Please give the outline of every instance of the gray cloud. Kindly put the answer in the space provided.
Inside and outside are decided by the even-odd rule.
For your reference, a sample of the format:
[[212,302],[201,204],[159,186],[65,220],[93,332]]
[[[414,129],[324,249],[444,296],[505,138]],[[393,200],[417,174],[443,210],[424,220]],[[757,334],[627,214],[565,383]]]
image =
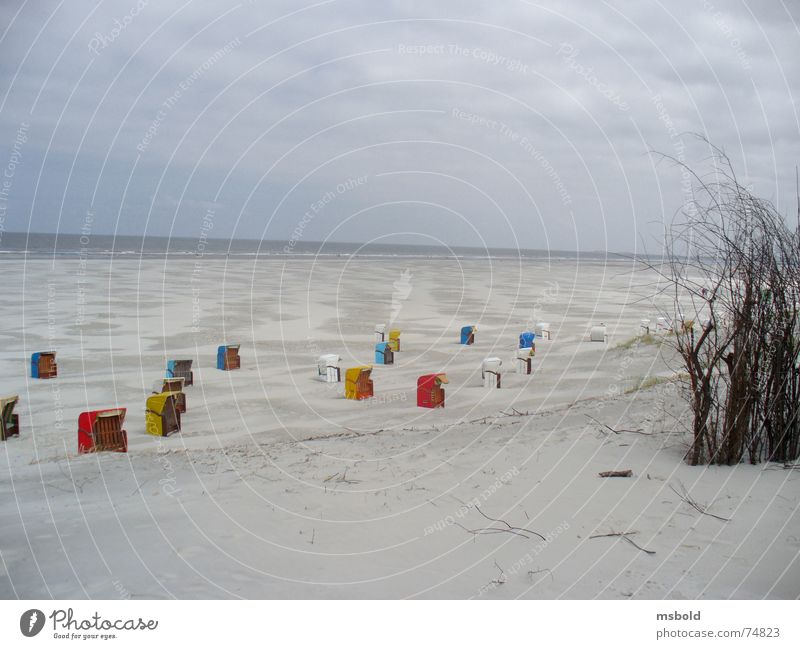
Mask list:
[[700,131],[730,154],[746,181],[788,213],[794,210],[794,167],[800,129],[794,88],[799,87],[797,7],[786,4],[734,1],[485,3],[258,2],[231,7],[195,2],[158,3],[122,0],[92,8],[63,2],[52,14],[40,6],[5,5],[0,11],[8,28],[0,44],[4,95],[0,100],[0,161],[8,159],[21,123],[31,124],[7,202],[4,229],[77,232],[87,209],[97,213],[97,231],[155,235],[196,233],[205,205],[216,205],[215,236],[288,239],[309,207],[346,180],[367,176],[367,182],[341,193],[302,228],[305,239],[363,240],[412,231],[452,244],[626,250],[656,246],[661,223],[685,200],[679,171],[650,154],[657,150],[701,165],[707,153],[685,134]]

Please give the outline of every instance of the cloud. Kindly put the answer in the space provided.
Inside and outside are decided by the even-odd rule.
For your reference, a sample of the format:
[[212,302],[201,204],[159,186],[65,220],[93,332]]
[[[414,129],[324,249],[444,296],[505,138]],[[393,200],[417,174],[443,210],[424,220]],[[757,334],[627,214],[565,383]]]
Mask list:
[[204,204],[218,206],[215,235],[288,239],[309,207],[337,183],[366,175],[370,181],[338,198],[304,228],[304,239],[370,240],[403,230],[452,244],[626,250],[656,245],[662,219],[670,217],[686,197],[677,172],[650,154],[657,150],[701,165],[706,153],[689,143],[687,132],[701,132],[727,151],[754,188],[790,212],[794,204],[794,169],[799,127],[795,92],[799,79],[797,11],[780,4],[709,1],[584,3],[576,0],[544,3],[322,1],[303,5],[255,1],[232,7],[188,2],[163,3],[125,0],[88,7],[63,2],[51,15],[41,7],[5,5],[0,11],[9,27],[1,43],[0,70],[7,90],[0,106],[1,161],[7,159],[21,122],[31,124],[9,197],[5,229],[77,232],[86,210],[95,210],[98,230],[154,235],[196,232]]

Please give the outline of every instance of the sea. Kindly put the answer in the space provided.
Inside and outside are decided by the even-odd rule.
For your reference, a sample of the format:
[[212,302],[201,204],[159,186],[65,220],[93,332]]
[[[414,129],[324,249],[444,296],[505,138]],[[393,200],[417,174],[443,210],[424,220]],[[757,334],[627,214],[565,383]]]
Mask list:
[[459,247],[370,243],[266,240],[123,236],[39,233],[0,232],[0,259],[14,257],[39,258],[67,257],[100,258],[198,256],[214,258],[237,257],[387,257],[445,259],[483,259],[582,260],[587,261],[630,260],[633,255],[600,251],[573,251],[530,249]]

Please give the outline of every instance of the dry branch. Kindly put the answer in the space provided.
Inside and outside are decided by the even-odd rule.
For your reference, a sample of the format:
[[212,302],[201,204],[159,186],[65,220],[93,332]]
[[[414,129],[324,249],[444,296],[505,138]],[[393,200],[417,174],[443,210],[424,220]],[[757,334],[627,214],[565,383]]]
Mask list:
[[648,550],[640,546],[632,540],[629,536],[638,533],[635,531],[630,531],[626,532],[614,532],[606,534],[602,534],[594,535],[590,536],[589,539],[601,538],[606,537],[619,537],[625,540],[641,551],[642,551],[650,555],[654,555],[656,551]]
[[457,521],[453,521],[456,526],[475,536],[485,534],[509,533],[526,539],[530,539],[532,535],[539,537],[542,541],[546,541],[545,537],[539,533],[529,529],[521,527],[513,526],[504,520],[500,519],[496,519],[488,516],[476,505],[474,507],[484,518],[495,523],[500,523],[506,527],[493,527],[470,529],[461,524]]
[[707,507],[701,505],[691,498],[683,485],[679,483],[683,492],[684,493],[680,493],[671,485],[669,485],[671,490],[684,502],[692,507],[700,513],[728,523],[730,519],[716,515],[707,511]]
[[641,429],[616,429],[610,426],[599,421],[590,415],[586,414],[585,416],[599,425],[603,427],[616,434],[625,433],[633,433],[645,435],[650,435]]

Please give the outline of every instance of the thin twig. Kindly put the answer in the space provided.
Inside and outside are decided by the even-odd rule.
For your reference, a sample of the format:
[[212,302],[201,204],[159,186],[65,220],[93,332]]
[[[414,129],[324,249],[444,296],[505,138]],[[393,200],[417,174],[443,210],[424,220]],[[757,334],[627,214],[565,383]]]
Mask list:
[[629,531],[627,532],[615,532],[604,534],[593,535],[588,538],[591,539],[606,537],[618,537],[622,538],[631,544],[638,549],[650,555],[654,555],[655,551],[648,550],[640,546],[631,539],[630,540],[629,536],[637,533],[636,531]]
[[475,509],[485,518],[488,520],[506,525],[510,530],[525,532],[538,536],[542,541],[546,541],[545,537],[537,532],[524,528],[513,526],[504,520],[500,519],[496,519],[488,516],[475,504]]
[[555,581],[551,570],[547,568],[542,568],[540,569],[532,570],[528,570],[528,576],[532,579],[534,575],[544,572],[547,572],[551,578],[551,581]]
[[669,485],[670,489],[684,502],[692,507],[700,513],[715,518],[724,522],[729,522],[730,519],[708,512],[706,507],[699,505],[694,499],[690,497],[685,487],[680,483],[679,483],[684,493],[682,494],[677,491],[672,485]]
[[584,415],[593,421],[598,424],[616,434],[624,433],[633,433],[645,435],[650,435],[650,433],[646,433],[641,429],[615,429],[610,426],[599,421],[593,417],[587,414]]
[[530,537],[524,534],[511,529],[493,528],[486,528],[468,529],[457,521],[453,521],[454,524],[467,532],[476,536],[480,534],[487,534],[508,533],[520,536],[526,539],[530,539]]

